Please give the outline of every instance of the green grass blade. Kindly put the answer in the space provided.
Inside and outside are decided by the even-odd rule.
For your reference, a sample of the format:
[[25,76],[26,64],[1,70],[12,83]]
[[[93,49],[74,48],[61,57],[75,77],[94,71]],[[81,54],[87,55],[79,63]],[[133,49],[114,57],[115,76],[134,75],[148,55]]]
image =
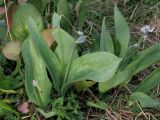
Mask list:
[[147,95],[142,92],[136,92],[131,94],[131,98],[141,103],[139,104],[144,108],[154,108],[158,110],[160,110],[160,102],[157,101],[151,97]]
[[[0,113],[1,115],[4,111],[4,113],[8,112],[6,113],[10,112],[15,114],[18,115],[20,113],[17,112],[4,102],[1,100],[0,101]],[[1,114],[1,112],[2,112],[2,113]]]
[[147,93],[148,92],[155,87],[160,84],[160,69],[158,69],[154,71],[145,79],[136,87],[135,92],[142,92]]
[[128,80],[130,80],[132,76],[134,71],[130,70],[124,70],[124,71],[116,73],[112,78],[104,82],[100,82],[98,86],[99,87],[99,91],[102,92],[102,93],[107,91],[108,90],[113,88],[123,83]]
[[68,32],[71,32],[72,27],[71,24],[72,22],[70,9],[68,4],[67,0],[59,0],[58,4],[57,5],[57,10],[58,14],[62,16],[61,21],[62,28]]

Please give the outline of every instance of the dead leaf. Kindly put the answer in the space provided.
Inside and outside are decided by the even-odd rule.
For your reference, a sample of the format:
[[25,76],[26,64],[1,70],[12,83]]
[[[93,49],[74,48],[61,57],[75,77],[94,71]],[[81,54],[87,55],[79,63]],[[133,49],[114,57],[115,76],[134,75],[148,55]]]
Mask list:
[[[17,5],[16,4],[12,4],[8,9],[7,13],[8,19],[8,25],[10,29],[12,25],[13,16],[15,11],[17,7]],[[7,21],[6,22],[7,24]]]
[[55,40],[54,39],[52,33],[54,30],[53,28],[51,28],[44,30],[42,33],[42,35],[44,39],[48,45],[50,48],[51,46]]
[[18,111],[24,114],[27,114],[29,111],[29,106],[28,102],[23,102],[22,104],[18,106]]
[[8,43],[7,43],[3,49],[2,52],[6,58],[10,59],[11,60],[15,60],[15,62],[18,58],[21,51],[21,43],[18,41],[12,41]]

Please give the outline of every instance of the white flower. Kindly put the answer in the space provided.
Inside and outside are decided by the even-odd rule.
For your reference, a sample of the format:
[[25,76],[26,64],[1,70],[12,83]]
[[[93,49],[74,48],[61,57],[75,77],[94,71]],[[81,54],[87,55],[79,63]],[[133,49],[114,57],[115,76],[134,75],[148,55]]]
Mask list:
[[143,34],[152,33],[154,31],[155,27],[152,27],[148,25],[145,26],[140,28],[142,29],[140,30]]
[[79,37],[76,41],[77,44],[80,44],[86,42],[86,36],[84,35],[83,35],[79,36]]

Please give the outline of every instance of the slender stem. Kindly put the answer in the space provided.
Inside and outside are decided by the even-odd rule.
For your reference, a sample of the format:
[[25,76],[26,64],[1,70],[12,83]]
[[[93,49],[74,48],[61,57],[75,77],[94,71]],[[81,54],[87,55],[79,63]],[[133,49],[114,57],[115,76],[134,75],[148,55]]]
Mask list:
[[10,36],[11,41],[13,41],[10,30],[9,25],[8,15],[7,10],[6,0],[4,0],[5,12],[7,25],[7,31],[9,34],[9,38]]

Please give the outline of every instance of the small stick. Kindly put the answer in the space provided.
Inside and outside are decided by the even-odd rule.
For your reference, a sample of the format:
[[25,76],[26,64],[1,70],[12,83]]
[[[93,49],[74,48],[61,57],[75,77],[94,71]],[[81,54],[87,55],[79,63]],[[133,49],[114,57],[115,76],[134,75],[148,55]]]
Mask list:
[[9,34],[11,41],[13,41],[10,30],[9,25],[8,17],[7,10],[6,0],[4,0],[5,10],[6,19],[7,25],[7,30]]

